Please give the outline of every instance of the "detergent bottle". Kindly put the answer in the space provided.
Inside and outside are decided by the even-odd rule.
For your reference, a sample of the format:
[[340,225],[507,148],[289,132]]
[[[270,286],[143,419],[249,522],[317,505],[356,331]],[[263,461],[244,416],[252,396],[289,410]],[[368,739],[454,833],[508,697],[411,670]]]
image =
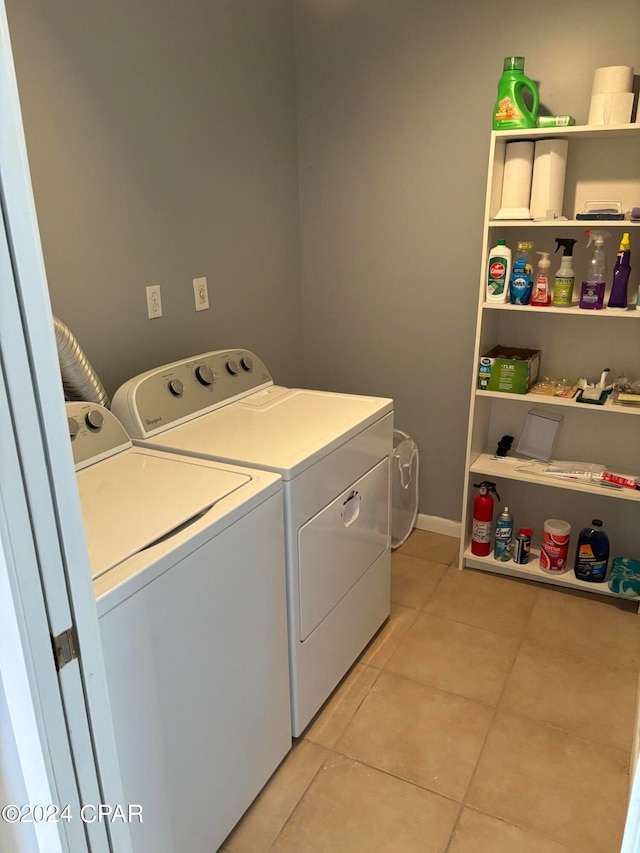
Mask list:
[[[505,130],[536,127],[539,98],[538,90],[536,84],[524,74],[525,58],[520,56],[512,56],[504,58],[503,73],[498,83],[498,93],[493,115],[493,130]],[[531,94],[532,103],[531,110],[526,106],[523,95],[525,89]]]
[[630,261],[630,246],[629,233],[625,232],[620,243],[614,270],[612,287],[607,305],[608,309],[627,310],[628,292],[628,282],[631,270]]
[[610,235],[604,231],[593,230],[585,232],[589,235],[587,247],[594,243],[592,254],[586,279],[582,283],[579,308],[589,310],[601,310],[604,306],[604,297],[606,285],[606,259],[604,249],[604,239]]
[[549,289],[548,272],[550,266],[549,253],[537,251],[537,254],[541,256],[538,265],[538,270],[534,285],[530,304],[533,306],[547,306],[551,305],[551,294]]
[[506,240],[501,238],[497,240],[497,245],[490,249],[488,260],[486,292],[486,301],[502,303],[507,301],[512,259],[511,249],[506,245]]
[[526,305],[530,303],[533,280],[532,253],[534,243],[530,242],[519,241],[517,247],[517,251],[516,258],[513,264],[509,289],[509,300],[511,304]]
[[556,253],[561,246],[563,247],[563,255],[561,260],[561,264],[556,273],[554,281],[553,301],[553,305],[561,307],[571,306],[573,298],[573,291],[575,276],[572,264],[573,249],[574,245],[577,241],[572,238],[555,238],[556,246]]

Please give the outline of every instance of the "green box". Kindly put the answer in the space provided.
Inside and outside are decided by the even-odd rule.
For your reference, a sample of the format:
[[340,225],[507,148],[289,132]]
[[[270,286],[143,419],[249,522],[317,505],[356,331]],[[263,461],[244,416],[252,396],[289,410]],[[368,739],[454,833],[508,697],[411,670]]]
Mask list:
[[526,394],[537,379],[539,370],[540,350],[535,350],[497,345],[480,358],[477,387],[481,390],[485,390],[519,394]]

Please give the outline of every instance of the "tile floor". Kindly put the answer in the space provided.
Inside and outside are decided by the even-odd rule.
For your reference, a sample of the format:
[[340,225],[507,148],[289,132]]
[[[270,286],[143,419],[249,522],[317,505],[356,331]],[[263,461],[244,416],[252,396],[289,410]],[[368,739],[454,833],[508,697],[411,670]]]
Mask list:
[[392,556],[392,615],[294,747],[222,848],[230,853],[471,853],[618,853],[625,819],[640,650],[640,619],[633,604],[457,568],[458,540],[418,530]]

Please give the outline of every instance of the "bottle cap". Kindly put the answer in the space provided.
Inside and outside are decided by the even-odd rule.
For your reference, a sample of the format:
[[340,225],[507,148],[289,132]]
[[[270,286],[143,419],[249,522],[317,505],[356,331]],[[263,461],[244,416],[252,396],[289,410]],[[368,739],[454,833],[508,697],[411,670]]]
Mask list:
[[602,527],[603,523],[602,520],[598,519],[593,519],[591,523],[592,523],[592,526],[598,527]]
[[507,71],[511,70],[524,71],[525,61],[525,57],[519,56],[511,56],[504,59],[503,71]]

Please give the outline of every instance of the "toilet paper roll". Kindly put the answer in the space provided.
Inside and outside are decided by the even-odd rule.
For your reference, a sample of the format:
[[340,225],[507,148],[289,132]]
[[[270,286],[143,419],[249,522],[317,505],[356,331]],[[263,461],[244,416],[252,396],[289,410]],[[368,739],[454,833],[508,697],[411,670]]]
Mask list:
[[529,207],[531,187],[534,151],[535,145],[532,141],[508,142],[506,147],[501,202],[501,207],[495,218],[531,218]]
[[557,217],[562,215],[568,146],[568,141],[560,139],[537,140],[535,146],[530,204],[531,218],[547,218],[549,210]]
[[591,96],[590,108],[588,120],[589,125],[625,124],[630,123],[633,106],[634,94],[631,92],[627,93],[600,94]]
[[627,66],[609,66],[605,67],[596,68],[594,75],[592,90],[592,95],[632,92],[634,68]]

